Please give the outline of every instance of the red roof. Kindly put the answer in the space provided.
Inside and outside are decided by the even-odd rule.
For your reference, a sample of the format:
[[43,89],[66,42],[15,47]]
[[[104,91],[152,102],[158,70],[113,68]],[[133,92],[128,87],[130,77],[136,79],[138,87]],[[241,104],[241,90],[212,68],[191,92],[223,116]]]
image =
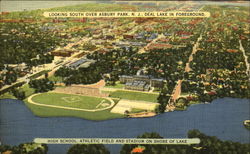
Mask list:
[[227,49],[227,52],[235,53],[239,51],[236,49]]
[[141,153],[146,149],[141,147],[137,147],[135,148],[130,152],[133,153]]
[[3,15],[9,14],[9,12],[1,12],[2,16]]
[[212,91],[208,92],[208,95],[215,95],[217,93],[215,91]]

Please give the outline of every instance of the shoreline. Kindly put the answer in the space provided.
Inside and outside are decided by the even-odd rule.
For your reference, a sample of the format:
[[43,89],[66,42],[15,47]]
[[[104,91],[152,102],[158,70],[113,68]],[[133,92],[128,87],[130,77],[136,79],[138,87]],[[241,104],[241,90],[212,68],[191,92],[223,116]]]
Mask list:
[[[58,116],[52,115],[54,116],[48,115],[43,115],[45,116],[38,115],[32,111],[32,109],[26,104],[29,104],[29,102],[27,102],[27,97],[25,100],[21,100],[9,98],[5,98],[5,99],[0,99],[0,104],[1,102],[2,104],[4,100],[12,100],[19,101],[23,102],[26,107],[31,111],[34,116],[46,118],[55,117],[64,117],[75,118],[79,118],[85,120],[93,121],[98,122],[109,120],[118,119],[135,118],[148,118],[155,117],[162,114],[177,111],[177,112],[182,111],[187,111],[188,108],[192,106],[205,104],[207,103],[197,103],[189,105],[185,110],[179,110],[169,111],[162,113],[158,114],[154,112],[144,112],[132,113],[127,116],[129,117],[123,116],[125,117],[118,117],[106,119],[96,120],[80,117],[72,115],[70,116]],[[237,99],[250,100],[250,98],[240,98],[226,97],[222,97],[224,98],[219,98],[212,100],[213,101],[207,104],[212,104],[212,102],[218,99],[229,99],[227,98],[233,99]],[[5,103],[11,103],[9,102],[4,102]],[[244,123],[243,124],[245,127]]]
[[[223,140],[231,140],[237,142],[245,143],[249,143],[249,141],[245,134],[248,133],[242,124],[248,115],[244,112],[244,116],[240,118],[235,117],[239,125],[235,125],[233,121],[229,120],[230,125],[219,123],[220,120],[215,119],[214,124],[220,128],[215,127],[211,124],[208,123],[203,120],[201,123],[197,123],[197,118],[196,120],[190,117],[194,116],[202,120],[203,118],[199,116],[203,115],[200,109],[205,108],[206,110],[206,106],[195,106],[190,108],[191,112],[183,112],[164,114],[155,117],[149,118],[143,118],[125,119],[123,118],[104,121],[100,121],[86,120],[81,118],[69,117],[63,117],[41,118],[35,116],[28,110],[24,106],[20,105],[14,105],[0,104],[3,109],[13,108],[19,106],[19,110],[25,109],[24,111],[30,113],[26,114],[22,118],[18,115],[20,114],[14,115],[10,113],[8,114],[12,117],[10,120],[14,119],[15,116],[19,116],[18,120],[19,119],[23,119],[26,117],[29,119],[34,119],[34,124],[38,123],[42,120],[45,126],[43,130],[45,129],[52,130],[45,135],[53,137],[66,137],[64,132],[70,129],[74,134],[68,137],[75,137],[77,133],[79,137],[89,136],[92,137],[99,136],[101,137],[103,133],[113,133],[108,129],[113,128],[117,134],[128,131],[133,131],[135,137],[143,131],[159,131],[164,137],[168,138],[172,134],[180,134],[179,138],[180,137],[185,137],[184,135],[182,136],[182,132],[185,132],[194,126],[198,129],[213,136],[216,136]],[[244,109],[246,112],[246,106],[248,106],[248,102],[246,100],[242,101],[239,99],[231,100],[233,101],[228,102],[234,106],[239,102],[239,106],[245,106]],[[213,106],[210,111],[216,108],[218,104],[224,104],[223,106],[228,107],[227,102],[229,99],[225,99],[218,102],[215,102]],[[52,136],[54,131],[61,127],[61,125],[65,125],[64,130],[56,135]],[[21,132],[15,135],[21,139],[16,142],[20,142],[21,143],[23,139],[22,135],[31,130],[27,130],[23,133]],[[224,126],[235,126],[235,128],[228,130],[222,134]],[[3,141],[7,139],[11,139],[14,145],[14,141],[12,137],[7,134],[3,137]],[[100,131],[94,132],[90,129],[97,127],[97,126],[105,131]],[[180,121],[176,120],[181,115],[187,115],[187,118],[181,118]],[[16,123],[9,123],[12,130],[19,129],[12,126]],[[34,132],[30,137],[26,139],[32,138],[37,134],[33,131]],[[123,138],[129,137],[125,132]],[[84,128],[86,126],[86,131],[81,131],[83,130],[79,128]],[[186,124],[187,122],[191,124],[189,128]],[[228,117],[233,117],[233,115],[229,113]],[[236,130],[233,136],[229,135]],[[215,114],[207,112],[210,116]],[[237,109],[237,114],[242,112]],[[52,126],[48,125],[52,122],[54,122]],[[216,114],[221,111],[215,110]],[[108,134],[106,135],[112,137],[112,134]],[[186,121],[186,119],[190,119],[190,122]],[[240,135],[238,134],[238,130],[242,134]],[[228,133],[229,138],[225,138]],[[21,103],[18,101],[14,101],[12,102]],[[216,116],[212,116],[211,118],[216,118]],[[218,117],[219,119],[223,119],[223,117]],[[233,107],[229,110],[233,111]],[[29,123],[27,120],[23,122]],[[4,122],[9,120],[7,118]],[[29,127],[29,125],[23,125]],[[128,127],[129,129],[123,128]],[[32,130],[34,128],[29,128]],[[179,128],[175,130],[172,129]],[[197,114],[195,114],[197,110]],[[240,130],[238,129],[240,126]],[[157,126],[160,125],[161,127]]]

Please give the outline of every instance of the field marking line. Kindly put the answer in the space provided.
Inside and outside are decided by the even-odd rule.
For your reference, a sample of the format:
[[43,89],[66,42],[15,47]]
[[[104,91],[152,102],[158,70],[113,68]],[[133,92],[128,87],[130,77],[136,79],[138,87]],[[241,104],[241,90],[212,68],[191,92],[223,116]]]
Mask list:
[[110,97],[106,97],[94,96],[86,95],[74,93],[61,92],[57,91],[50,91],[46,93],[55,93],[62,94],[75,95],[87,97],[88,97],[103,98],[101,99],[105,98],[103,99],[107,99]]
[[98,108],[104,101],[105,103],[105,100],[103,100],[94,108]]
[[43,93],[36,93],[38,94],[34,94],[28,97],[28,101],[27,101],[28,103],[40,106],[55,108],[65,109],[70,110],[83,111],[92,112],[101,111],[112,108],[115,104],[113,100],[108,98],[103,98],[109,100],[111,103],[111,105],[105,108],[97,109],[82,109],[70,107],[59,106],[53,105],[43,104],[37,103],[32,100],[33,97],[39,95]]
[[[62,99],[68,103],[72,103],[81,101],[82,100],[78,97],[80,96],[72,96],[68,97],[61,97],[61,99]],[[76,100],[69,100],[73,98]]]

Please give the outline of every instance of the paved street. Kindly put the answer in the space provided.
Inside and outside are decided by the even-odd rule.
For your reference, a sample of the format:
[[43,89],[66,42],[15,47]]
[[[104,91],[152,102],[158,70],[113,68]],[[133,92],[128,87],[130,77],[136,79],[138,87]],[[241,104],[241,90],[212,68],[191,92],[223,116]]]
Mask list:
[[247,69],[246,68],[246,72],[249,78],[249,82],[250,80],[250,64],[248,62],[248,58],[250,57],[247,56],[245,51],[242,45],[241,39],[240,41],[239,39],[240,47],[241,52],[242,51],[246,65]]

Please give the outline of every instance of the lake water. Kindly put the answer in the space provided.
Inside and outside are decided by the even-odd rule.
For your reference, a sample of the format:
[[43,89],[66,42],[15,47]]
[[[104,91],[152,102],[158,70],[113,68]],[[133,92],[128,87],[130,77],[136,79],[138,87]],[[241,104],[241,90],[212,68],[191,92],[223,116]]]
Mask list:
[[[135,137],[146,132],[157,132],[162,136],[166,138],[184,138],[189,130],[194,129],[198,129],[202,132],[208,135],[215,136],[223,140],[230,140],[245,143],[250,143],[250,133],[243,125],[243,120],[250,119],[249,115],[250,101],[249,99],[240,99],[224,98],[215,100],[210,104],[203,104],[190,106],[187,111],[180,111],[164,113],[155,117],[147,118],[117,119],[97,122],[76,118],[57,117],[51,118],[41,118],[33,115],[31,111],[26,107],[22,101],[8,99],[4,100],[0,100],[0,139],[3,144],[17,145],[26,142],[31,142],[35,137],[46,138],[52,137],[57,138],[105,138],[103,137],[131,138]],[[66,152],[70,145],[49,145],[49,154],[66,153]],[[120,145],[106,145],[113,154],[119,153]]]

